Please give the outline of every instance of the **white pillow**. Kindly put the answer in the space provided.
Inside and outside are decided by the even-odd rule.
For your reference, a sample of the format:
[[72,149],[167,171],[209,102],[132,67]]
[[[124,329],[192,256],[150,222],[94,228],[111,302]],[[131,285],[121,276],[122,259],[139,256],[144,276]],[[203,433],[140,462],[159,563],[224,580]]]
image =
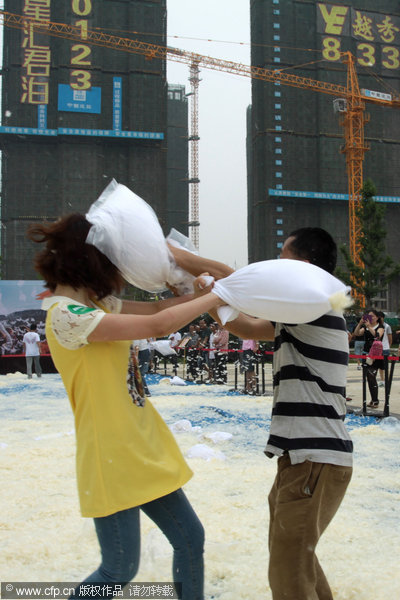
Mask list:
[[175,355],[177,354],[175,350],[171,347],[169,340],[157,340],[152,342],[153,349],[157,351],[164,356],[168,356]]
[[113,180],[91,206],[86,216],[92,226],[88,234],[86,242],[93,245],[110,259],[109,260],[116,266],[127,281],[138,288],[151,292],[159,292],[167,289],[166,283],[177,287],[181,293],[189,291],[193,277],[186,273],[177,266],[173,257],[169,250],[163,233],[155,213],[151,206],[125,186]]
[[253,263],[236,271],[227,277],[216,282],[212,291],[230,306],[218,308],[218,314],[223,324],[237,317],[239,311],[252,316],[277,322],[298,324],[312,321],[333,309],[340,311],[351,305],[351,300],[348,295],[350,288],[323,269],[304,261],[288,259],[277,259]]

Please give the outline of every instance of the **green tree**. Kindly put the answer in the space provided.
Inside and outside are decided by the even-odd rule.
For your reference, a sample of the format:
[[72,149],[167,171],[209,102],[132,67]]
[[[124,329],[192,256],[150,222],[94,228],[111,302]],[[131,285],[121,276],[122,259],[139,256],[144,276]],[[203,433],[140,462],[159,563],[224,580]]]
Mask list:
[[387,233],[384,222],[386,207],[383,203],[378,203],[373,199],[376,195],[376,188],[371,180],[367,178],[361,191],[362,200],[356,214],[361,226],[361,233],[358,241],[361,247],[360,258],[364,267],[356,265],[350,255],[348,247],[344,245],[340,246],[340,251],[344,258],[347,271],[340,268],[336,269],[336,275],[365,298],[366,306],[371,305],[371,301],[382,291],[386,291],[388,283],[400,274],[400,264],[395,262],[386,252],[385,242]]

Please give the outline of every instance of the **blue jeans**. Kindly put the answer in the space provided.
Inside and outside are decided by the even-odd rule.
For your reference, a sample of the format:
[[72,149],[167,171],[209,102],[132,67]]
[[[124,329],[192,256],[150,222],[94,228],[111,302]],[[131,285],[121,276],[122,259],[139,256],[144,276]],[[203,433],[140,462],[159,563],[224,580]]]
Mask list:
[[[173,547],[173,578],[175,583],[181,583],[182,594],[177,596],[183,600],[203,600],[204,568],[203,560],[204,540],[204,529],[183,491],[180,489],[170,494],[138,507],[134,507],[108,516],[94,519],[95,526],[101,550],[102,562],[98,569],[81,584],[94,583],[126,583],[133,579],[138,570],[140,557],[140,509],[163,531]],[[78,597],[78,587],[74,597]]]

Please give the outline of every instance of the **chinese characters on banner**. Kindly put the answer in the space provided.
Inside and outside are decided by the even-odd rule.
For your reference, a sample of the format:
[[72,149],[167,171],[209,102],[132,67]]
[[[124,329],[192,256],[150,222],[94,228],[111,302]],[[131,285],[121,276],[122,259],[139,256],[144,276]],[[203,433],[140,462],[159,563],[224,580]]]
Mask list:
[[342,37],[350,37],[356,40],[357,56],[357,63],[366,67],[377,67],[379,59],[383,68],[393,70],[400,68],[400,17],[374,12],[363,11],[340,5],[317,3],[317,30],[322,36],[322,51],[324,59],[331,61],[340,61],[342,49]]
[[[71,46],[71,59],[70,63],[72,68],[70,79],[70,86],[75,90],[82,91],[90,90],[92,86],[90,69],[92,64],[92,49],[87,43],[78,43]],[[73,24],[80,28],[80,37],[83,42],[87,40],[88,36],[88,20],[92,11],[92,0],[71,0],[72,12],[75,18]]]
[[[45,34],[38,33],[32,22],[27,21],[23,31],[22,40],[23,61],[22,65],[21,84],[22,88],[21,103],[43,105],[49,104],[49,84],[51,57],[51,49],[47,42],[48,38]],[[91,89],[91,47],[85,43],[73,43],[71,47],[71,58],[70,63],[72,67],[70,85],[72,89],[82,91]],[[24,0],[22,14],[29,19],[40,22],[49,22],[51,13],[51,0]],[[88,30],[88,18],[92,10],[92,0],[71,0],[72,12],[75,18],[74,23],[80,30],[80,36],[83,41],[87,40]]]
[[[42,44],[46,38],[43,34],[39,34],[34,28],[32,23],[27,21],[23,31],[22,40],[23,61],[22,66],[21,84],[22,88],[21,103],[41,105],[48,104],[49,98],[49,82],[51,55],[50,46]],[[24,0],[22,14],[30,19],[45,22],[50,20],[50,4],[51,0]]]

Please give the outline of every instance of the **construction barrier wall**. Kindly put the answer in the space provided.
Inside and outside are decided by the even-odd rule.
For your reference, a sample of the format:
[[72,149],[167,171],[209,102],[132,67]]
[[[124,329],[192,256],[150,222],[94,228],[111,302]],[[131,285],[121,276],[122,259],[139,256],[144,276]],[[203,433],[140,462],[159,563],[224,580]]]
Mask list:
[[4,0],[4,10],[28,17],[68,24],[79,24],[82,30],[82,43],[32,32],[27,26],[24,30],[4,27],[3,85],[2,92],[3,116],[0,131],[0,147],[2,151],[2,202],[1,209],[2,231],[2,277],[9,279],[28,279],[35,276],[32,265],[33,246],[25,237],[26,228],[32,222],[45,219],[55,220],[59,215],[77,211],[84,213],[113,178],[129,187],[153,206],[162,223],[166,224],[167,190],[167,159],[166,154],[167,104],[166,63],[162,61],[86,43],[85,32],[89,30],[103,31],[122,37],[134,37],[143,41],[162,45],[166,43],[166,0],[80,0],[52,0],[32,3],[27,0]]

